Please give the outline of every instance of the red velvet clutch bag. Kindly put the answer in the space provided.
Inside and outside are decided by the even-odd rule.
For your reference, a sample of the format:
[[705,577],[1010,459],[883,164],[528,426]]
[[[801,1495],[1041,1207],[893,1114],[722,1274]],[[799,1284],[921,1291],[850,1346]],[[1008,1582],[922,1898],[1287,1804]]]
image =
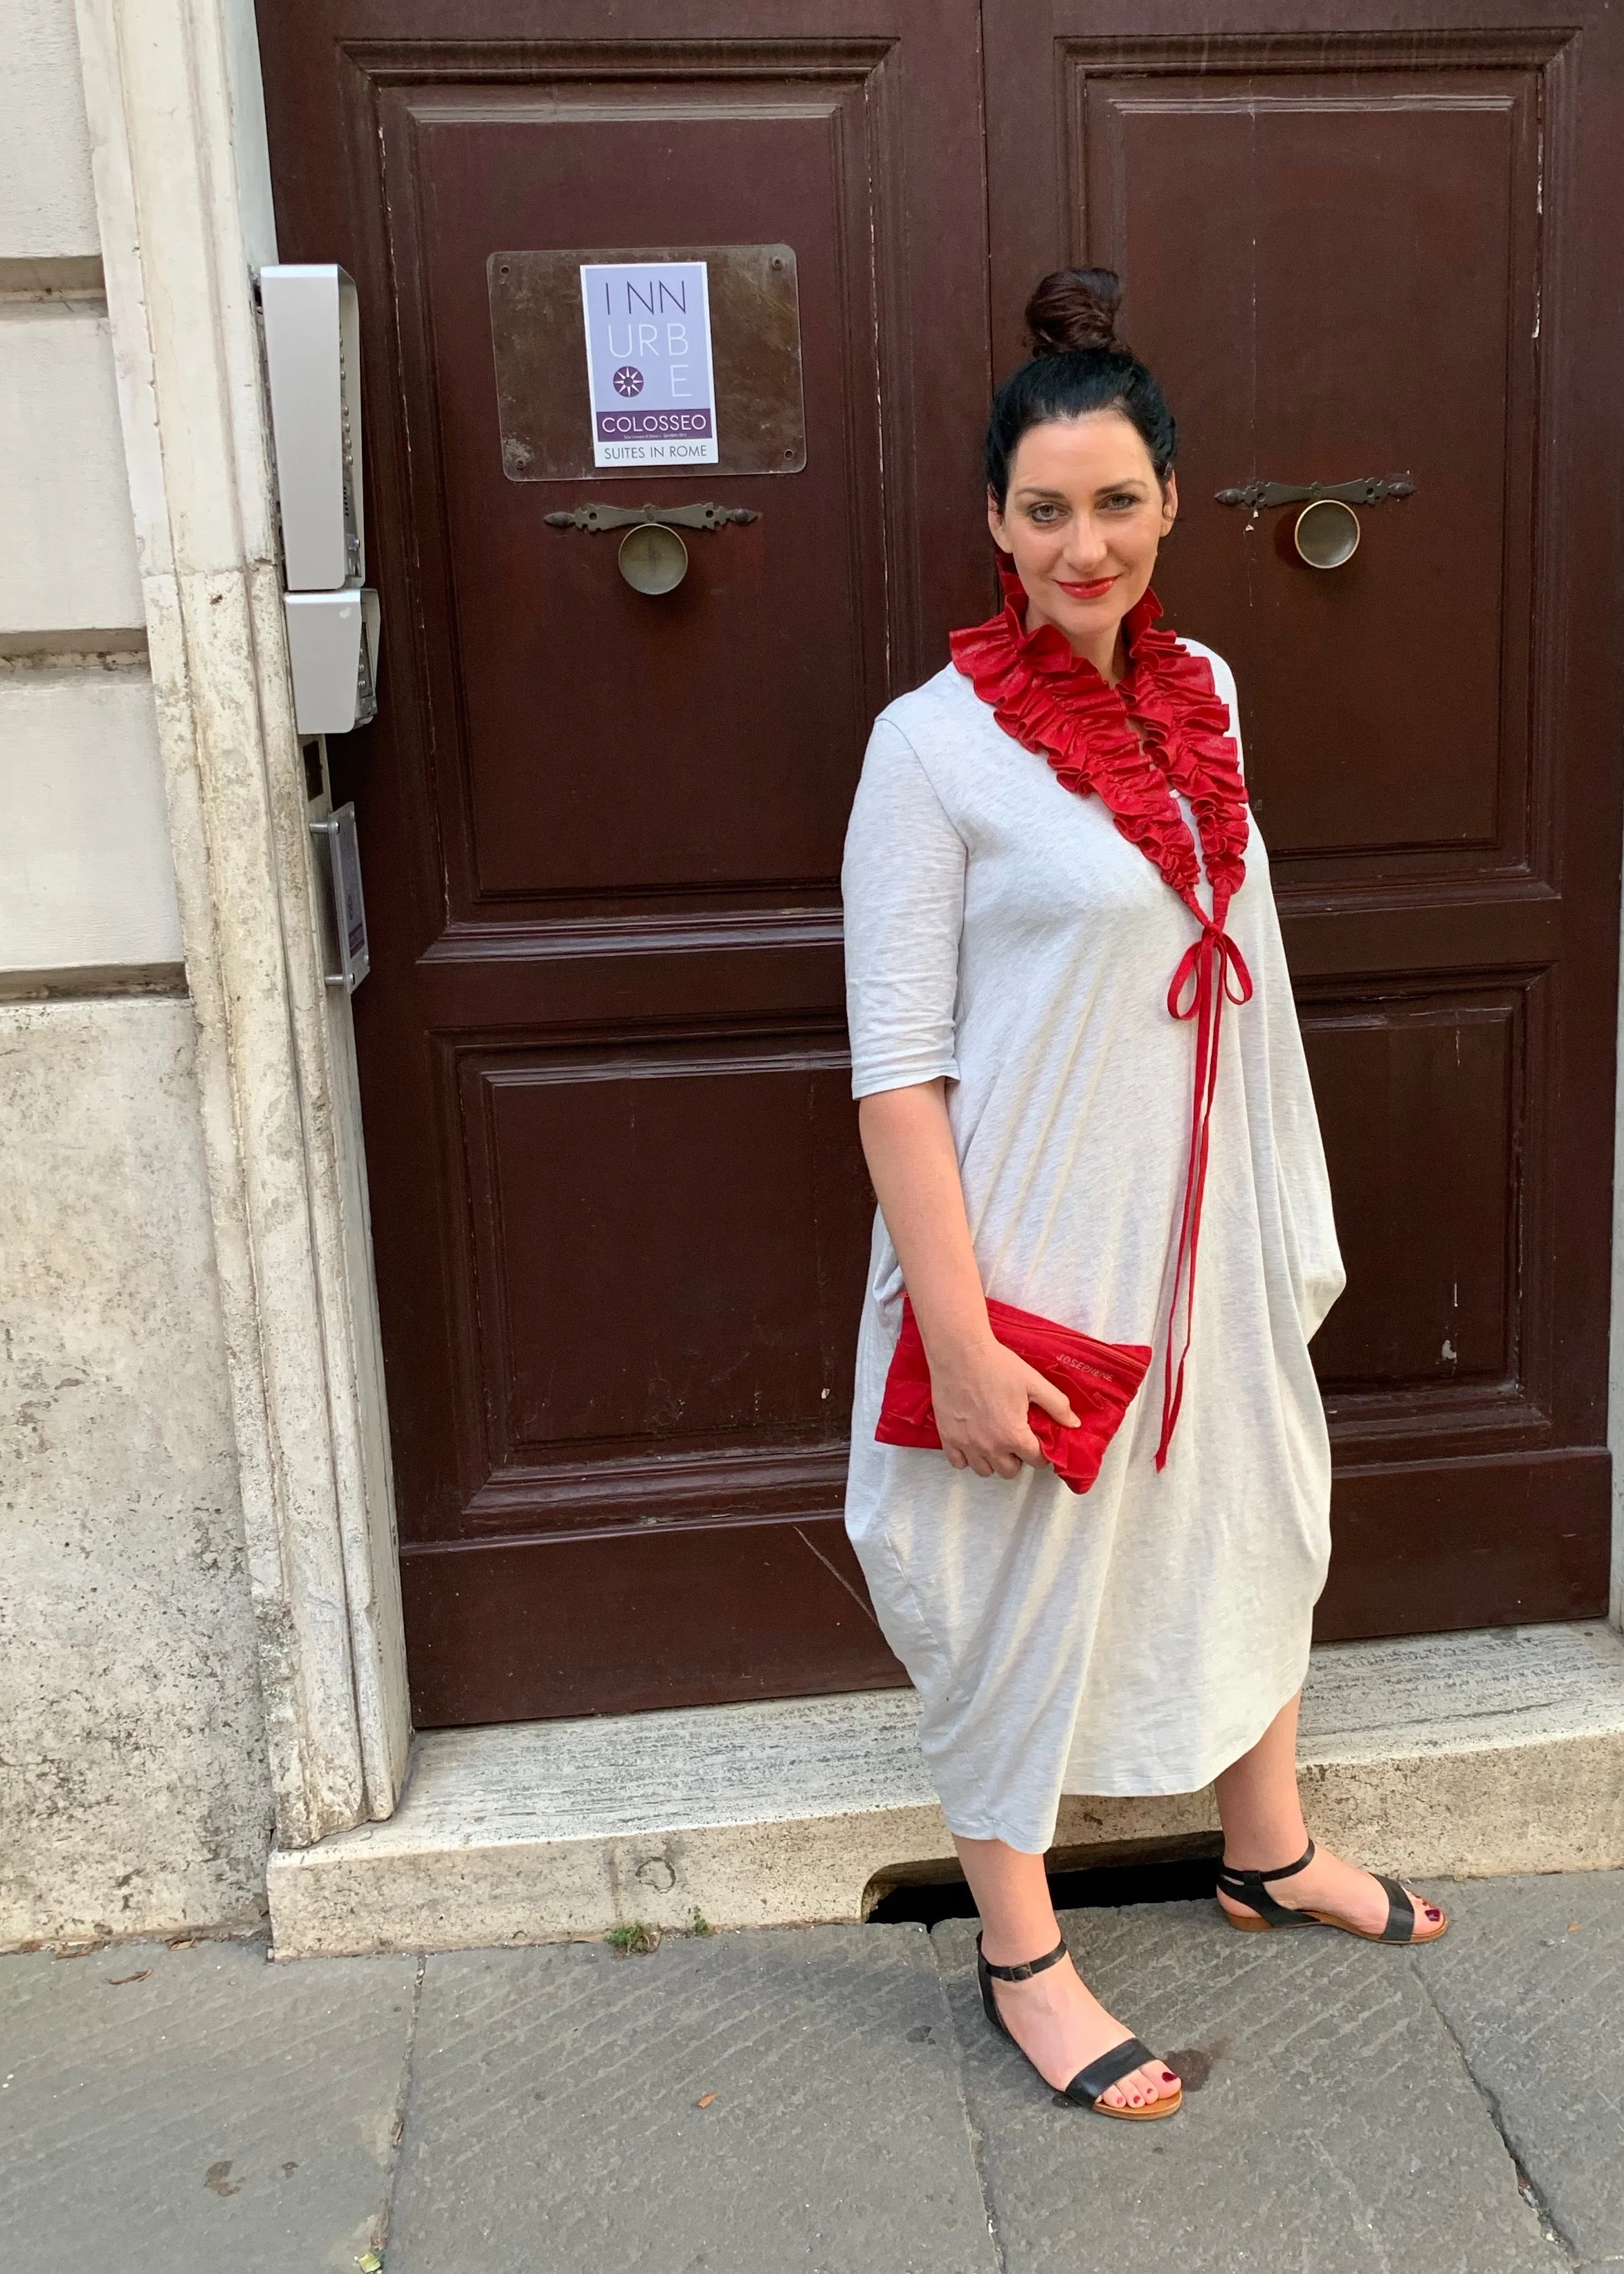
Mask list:
[[[1086,1493],[1096,1479],[1104,1453],[1145,1377],[1153,1353],[1147,1346],[1109,1344],[993,1299],[988,1299],[989,1318],[995,1337],[1064,1392],[1079,1419],[1077,1428],[1064,1427],[1035,1404],[1027,1409],[1030,1426],[1050,1465],[1074,1493]],[[905,1294],[901,1332],[888,1376],[875,1438],[882,1443],[939,1449],[941,1442],[933,1412],[929,1366],[916,1321]]]

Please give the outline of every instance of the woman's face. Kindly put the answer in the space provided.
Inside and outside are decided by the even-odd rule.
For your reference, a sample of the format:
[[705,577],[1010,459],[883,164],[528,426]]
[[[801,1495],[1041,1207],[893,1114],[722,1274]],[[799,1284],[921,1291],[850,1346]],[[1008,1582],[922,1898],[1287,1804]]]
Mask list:
[[1143,440],[1129,419],[1112,409],[1071,419],[1045,422],[1023,433],[1013,455],[1008,493],[1002,511],[989,492],[989,523],[995,541],[1011,556],[1028,598],[1027,628],[1046,622],[1056,626],[1079,651],[1097,659],[1112,653],[1120,621],[1147,589],[1160,546],[1177,514],[1177,488],[1170,472],[1163,489]]

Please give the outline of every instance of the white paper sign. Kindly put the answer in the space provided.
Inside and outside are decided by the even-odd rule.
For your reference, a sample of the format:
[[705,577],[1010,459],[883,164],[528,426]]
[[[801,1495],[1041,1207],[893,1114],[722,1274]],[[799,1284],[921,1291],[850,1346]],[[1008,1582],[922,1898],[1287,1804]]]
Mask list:
[[696,262],[581,264],[580,274],[586,340],[595,465],[602,467],[718,463],[715,399],[706,263]]

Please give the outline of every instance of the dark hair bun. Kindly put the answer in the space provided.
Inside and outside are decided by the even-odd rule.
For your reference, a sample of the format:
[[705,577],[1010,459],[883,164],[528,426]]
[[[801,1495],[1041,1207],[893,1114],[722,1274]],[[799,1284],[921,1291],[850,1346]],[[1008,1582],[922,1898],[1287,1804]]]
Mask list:
[[1123,291],[1118,275],[1107,268],[1056,271],[1045,276],[1034,290],[1025,312],[1034,358],[1086,350],[1120,348],[1115,334],[1115,318]]

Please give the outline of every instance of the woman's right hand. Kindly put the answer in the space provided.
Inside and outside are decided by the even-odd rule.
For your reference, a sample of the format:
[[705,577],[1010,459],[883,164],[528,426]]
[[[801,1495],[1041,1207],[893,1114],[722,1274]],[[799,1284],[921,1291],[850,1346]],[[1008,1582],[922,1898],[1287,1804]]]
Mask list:
[[955,1142],[946,1107],[944,1079],[866,1096],[858,1108],[863,1146],[883,1216],[896,1248],[929,1363],[936,1427],[951,1464],[985,1477],[1015,1478],[1023,1465],[1046,1466],[1046,1457],[1028,1423],[1028,1405],[1036,1404],[1064,1427],[1078,1424],[1064,1394],[994,1337],[968,1226]]
[[970,1468],[980,1476],[1014,1479],[1023,1466],[1040,1467],[1049,1464],[1028,1420],[1028,1405],[1036,1404],[1063,1427],[1077,1427],[1079,1419],[1064,1394],[1034,1368],[989,1335],[963,1350],[929,1355],[933,1407],[943,1447],[954,1468]]

